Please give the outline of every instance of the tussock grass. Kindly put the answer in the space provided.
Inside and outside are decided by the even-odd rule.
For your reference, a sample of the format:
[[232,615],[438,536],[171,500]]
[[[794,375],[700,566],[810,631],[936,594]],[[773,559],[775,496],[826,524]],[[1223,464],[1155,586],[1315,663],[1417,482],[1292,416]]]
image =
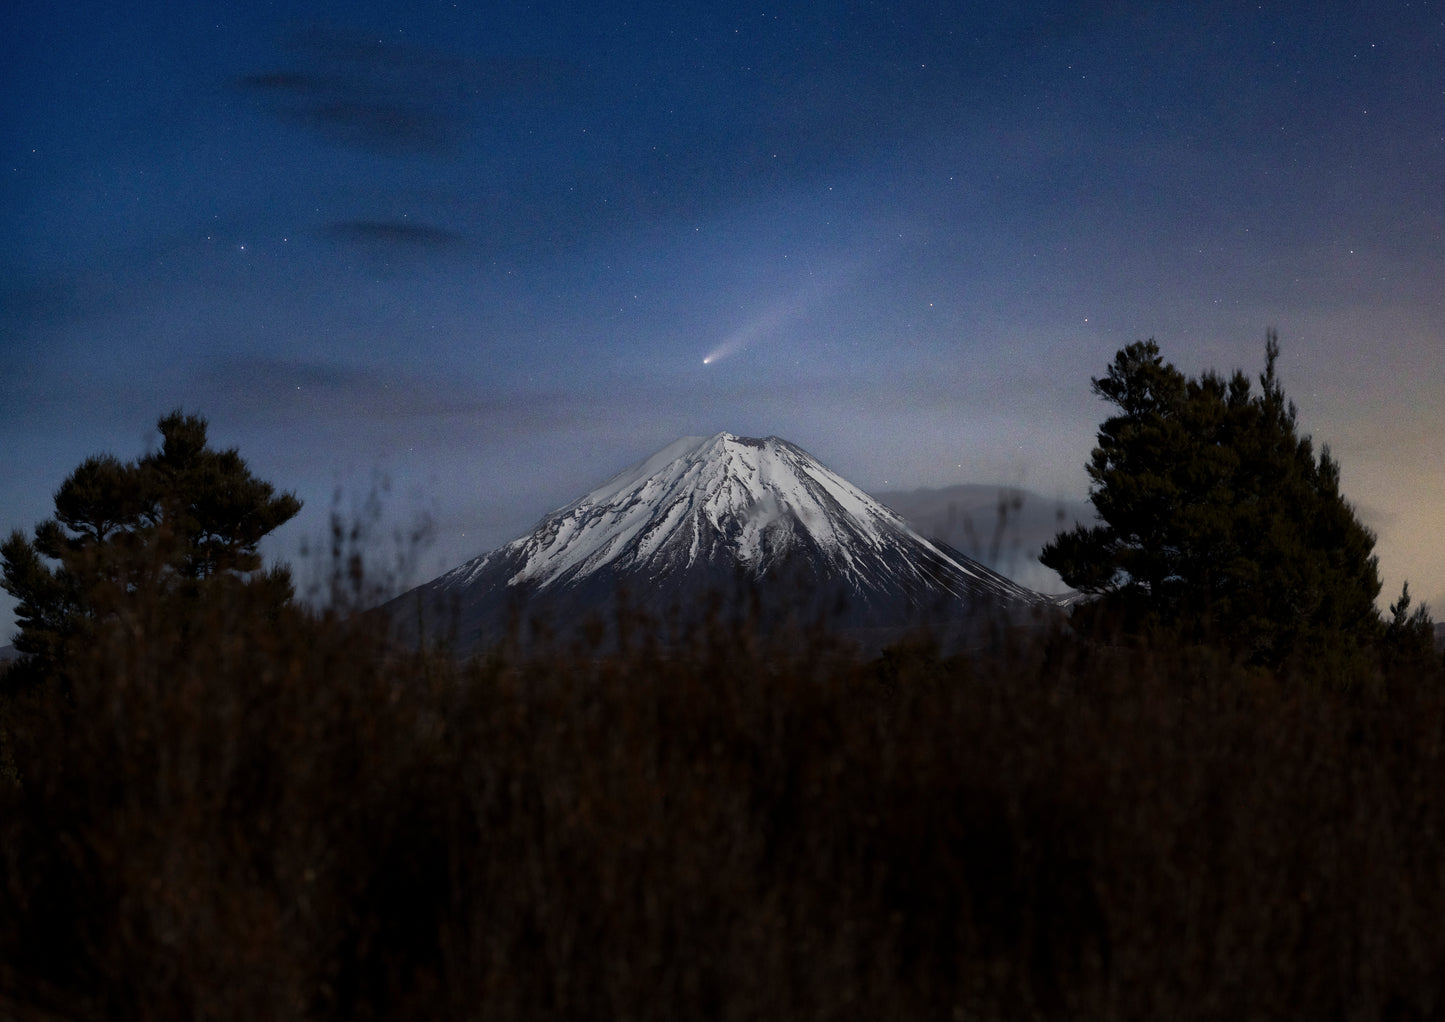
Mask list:
[[289,612],[272,621],[213,606],[192,620],[105,631],[71,658],[66,685],[10,697],[3,722],[15,775],[0,781],[0,1015],[87,1019],[747,1019],[1433,1017],[1445,1011],[1445,689],[1438,671],[1415,669],[1330,688],[1240,667],[1201,648],[1102,645],[1064,634],[1015,635],[983,651],[944,658],[925,641],[864,660],[819,632],[761,638],[725,624],[699,630],[688,650],[652,645],[641,622],[603,656],[578,648],[455,660],[385,649],[367,622]]

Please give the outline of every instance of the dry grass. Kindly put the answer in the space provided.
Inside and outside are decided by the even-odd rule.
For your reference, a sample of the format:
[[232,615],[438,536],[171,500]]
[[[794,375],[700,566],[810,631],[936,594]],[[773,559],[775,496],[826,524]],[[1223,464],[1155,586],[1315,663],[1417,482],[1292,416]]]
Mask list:
[[295,614],[265,625],[215,609],[206,621],[107,634],[73,660],[68,700],[49,692],[11,700],[4,720],[19,779],[0,783],[0,1015],[124,1019],[453,1019],[1424,1018],[1445,1013],[1445,687],[1437,672],[1400,673],[1341,691],[1244,670],[1199,649],[1105,647],[1062,636],[1040,636],[945,660],[921,644],[863,663],[819,634],[758,639],[723,628],[701,631],[685,655],[637,643],[602,657],[578,651],[458,664],[439,656],[387,654],[361,627]]

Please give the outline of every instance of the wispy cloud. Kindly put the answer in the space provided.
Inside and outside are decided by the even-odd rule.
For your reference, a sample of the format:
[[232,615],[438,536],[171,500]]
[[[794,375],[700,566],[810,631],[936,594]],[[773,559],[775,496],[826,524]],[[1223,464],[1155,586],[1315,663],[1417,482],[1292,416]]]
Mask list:
[[316,25],[291,33],[283,42],[290,59],[288,65],[240,76],[235,83],[262,101],[278,117],[302,125],[338,145],[391,155],[445,156],[454,153],[482,103],[509,96],[552,92],[576,73],[559,61],[527,57],[465,58],[422,46],[383,40],[375,33]]

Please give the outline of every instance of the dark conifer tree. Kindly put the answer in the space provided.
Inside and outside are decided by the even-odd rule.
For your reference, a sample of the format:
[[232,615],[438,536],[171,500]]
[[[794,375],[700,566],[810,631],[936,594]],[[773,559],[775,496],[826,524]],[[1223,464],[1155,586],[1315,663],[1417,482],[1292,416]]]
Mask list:
[[1092,381],[1093,391],[1120,411],[1103,422],[1089,463],[1091,498],[1102,524],[1061,533],[1042,551],[1041,562],[1058,571],[1068,585],[1102,597],[1092,613],[1134,627],[1166,627],[1189,639],[1224,644],[1254,662],[1276,666],[1318,650],[1360,649],[1376,640],[1382,625],[1374,603],[1380,589],[1373,534],[1361,524],[1339,490],[1339,467],[1326,446],[1316,459],[1310,437],[1298,435],[1296,406],[1286,400],[1276,369],[1280,346],[1272,329],[1266,340],[1266,366],[1257,395],[1242,371],[1226,379],[1212,372],[1190,380],[1162,358],[1154,341],[1136,342],[1117,353],[1105,375]]
[[17,529],[0,546],[0,585],[18,600],[16,649],[23,658],[5,677],[9,686],[43,680],[61,668],[67,647],[92,635],[97,626],[143,607],[152,615],[171,616],[197,601],[244,597],[255,612],[273,612],[293,598],[290,574],[283,566],[263,571],[258,541],[299,512],[300,500],[255,477],[235,449],[218,451],[208,447],[206,419],[177,411],[159,419],[160,449],[135,461],[123,463],[110,454],[89,457],[62,482],[54,497],[55,515],[35,528],[33,540]]
[[1435,624],[1424,604],[1413,607],[1408,582],[1403,585],[1399,599],[1390,606],[1390,618],[1386,623],[1383,647],[1385,664],[1388,668],[1401,669],[1417,674],[1438,670],[1442,667],[1442,659],[1435,642]]

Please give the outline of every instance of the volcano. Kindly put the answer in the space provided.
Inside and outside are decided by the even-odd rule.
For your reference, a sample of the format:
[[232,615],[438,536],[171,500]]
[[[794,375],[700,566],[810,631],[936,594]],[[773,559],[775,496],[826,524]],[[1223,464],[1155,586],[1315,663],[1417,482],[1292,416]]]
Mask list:
[[586,618],[606,621],[621,605],[685,630],[708,614],[744,612],[767,629],[785,618],[879,641],[916,628],[949,628],[984,619],[1015,618],[1053,606],[1052,600],[1022,587],[942,543],[925,539],[894,512],[818,462],[802,448],[774,436],[760,439],[723,434],[681,438],[545,518],[531,532],[398,597],[384,607],[405,641],[444,639],[462,653],[478,651],[521,624],[542,621],[553,635],[569,635]]

